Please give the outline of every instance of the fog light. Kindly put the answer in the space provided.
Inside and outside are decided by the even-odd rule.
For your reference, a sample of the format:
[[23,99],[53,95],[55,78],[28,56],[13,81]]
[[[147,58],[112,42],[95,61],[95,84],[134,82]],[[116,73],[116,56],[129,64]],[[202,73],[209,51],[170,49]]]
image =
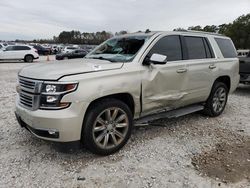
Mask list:
[[56,131],[54,130],[48,130],[48,133],[51,135],[55,135],[56,133]]
[[48,103],[53,103],[57,101],[57,97],[55,96],[48,96],[47,95],[46,100]]

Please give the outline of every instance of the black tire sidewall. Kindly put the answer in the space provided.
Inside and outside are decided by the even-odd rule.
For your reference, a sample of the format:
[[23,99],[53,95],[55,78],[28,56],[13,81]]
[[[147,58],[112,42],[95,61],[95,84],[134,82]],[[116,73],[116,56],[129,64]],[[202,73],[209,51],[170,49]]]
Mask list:
[[[127,105],[121,101],[116,99],[105,99],[93,104],[92,105],[86,114],[83,125],[82,132],[82,141],[84,146],[93,153],[100,155],[108,155],[114,153],[120,149],[126,144],[129,139],[130,138],[133,126],[133,119],[131,111]],[[128,131],[123,141],[117,146],[113,148],[109,149],[105,149],[101,148],[95,143],[92,132],[94,123],[97,117],[101,112],[110,107],[118,107],[122,109],[127,115],[129,120],[129,124]]]
[[[24,59],[26,63],[27,62],[32,63],[33,62],[33,57],[30,55],[26,55]],[[31,57],[32,59],[30,62],[26,59],[29,57]]]
[[[218,116],[222,114],[226,106],[228,98],[228,94],[229,92],[228,88],[224,83],[220,82],[215,82],[213,86],[212,90],[206,104],[206,110],[208,111],[208,115],[209,115],[213,117],[214,117]],[[220,87],[223,87],[226,91],[226,98],[225,105],[224,105],[222,110],[219,112],[215,112],[213,106],[213,99],[216,92]]]

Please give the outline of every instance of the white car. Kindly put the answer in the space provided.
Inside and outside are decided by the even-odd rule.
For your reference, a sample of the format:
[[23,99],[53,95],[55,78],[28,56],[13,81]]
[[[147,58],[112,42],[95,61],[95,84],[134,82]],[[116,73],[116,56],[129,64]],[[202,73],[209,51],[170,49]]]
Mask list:
[[24,60],[26,62],[33,62],[34,59],[38,59],[39,57],[37,50],[30,46],[26,45],[9,45],[11,46],[7,46],[4,50],[0,51],[0,60]]
[[74,51],[75,50],[79,49],[80,48],[69,46],[68,46],[64,48],[62,52],[63,53],[69,53]]

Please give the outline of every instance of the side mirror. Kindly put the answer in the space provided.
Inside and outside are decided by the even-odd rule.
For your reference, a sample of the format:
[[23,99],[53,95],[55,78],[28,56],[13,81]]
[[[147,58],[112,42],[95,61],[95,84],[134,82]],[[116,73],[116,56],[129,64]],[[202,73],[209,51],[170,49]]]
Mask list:
[[155,54],[152,54],[151,58],[150,56],[150,61],[154,64],[166,64],[167,62],[167,56],[159,54],[153,53]]
[[151,55],[151,57],[146,56],[146,57],[143,62],[144,63],[142,64],[147,66],[151,64],[160,64],[162,65],[167,63],[167,56],[155,53]]

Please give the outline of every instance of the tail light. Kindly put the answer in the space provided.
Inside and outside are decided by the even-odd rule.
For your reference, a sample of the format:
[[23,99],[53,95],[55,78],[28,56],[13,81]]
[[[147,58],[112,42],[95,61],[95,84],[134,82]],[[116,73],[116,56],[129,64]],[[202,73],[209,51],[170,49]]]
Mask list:
[[35,49],[35,53],[38,53],[37,49],[36,51]]

